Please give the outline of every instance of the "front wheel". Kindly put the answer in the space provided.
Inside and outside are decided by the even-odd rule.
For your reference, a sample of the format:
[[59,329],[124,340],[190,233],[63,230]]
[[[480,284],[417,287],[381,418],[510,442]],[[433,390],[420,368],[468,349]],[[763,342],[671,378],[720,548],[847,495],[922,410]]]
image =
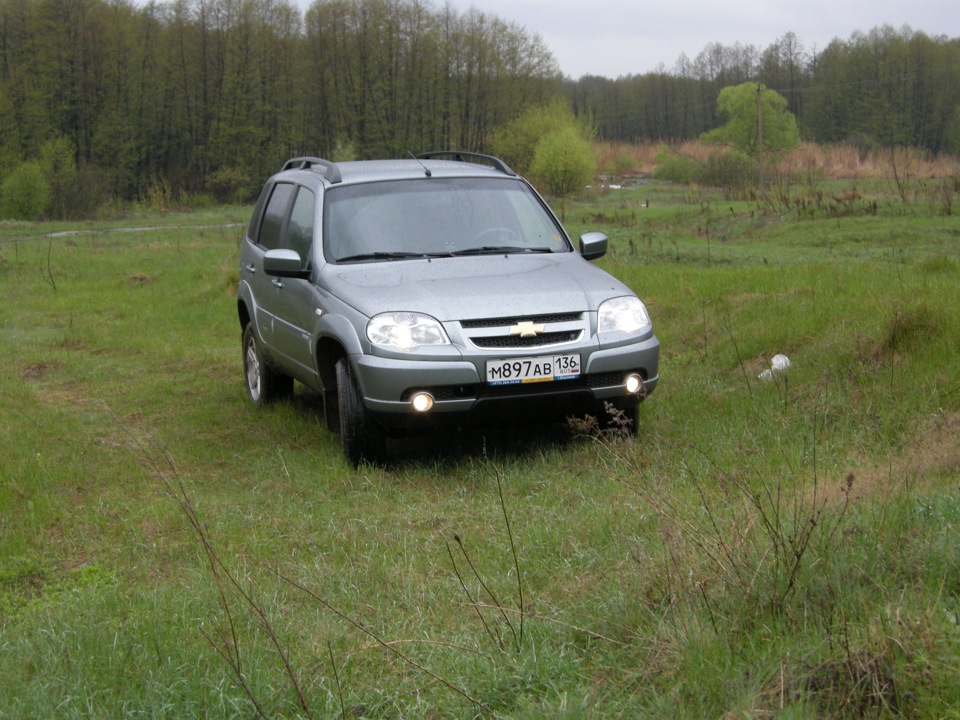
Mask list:
[[254,334],[252,324],[248,323],[245,328],[242,339],[242,348],[246,389],[250,399],[255,405],[262,406],[282,397],[289,396],[293,389],[293,379],[275,371],[267,364]]
[[355,467],[364,461],[374,464],[382,464],[386,455],[386,436],[384,431],[371,417],[364,404],[347,358],[341,358],[336,365],[339,419],[342,450],[347,460]]

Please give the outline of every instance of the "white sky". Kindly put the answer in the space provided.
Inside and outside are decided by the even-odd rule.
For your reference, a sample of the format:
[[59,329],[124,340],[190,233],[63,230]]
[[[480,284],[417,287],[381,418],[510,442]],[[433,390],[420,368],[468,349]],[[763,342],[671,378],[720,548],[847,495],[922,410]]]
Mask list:
[[[898,31],[905,25],[931,36],[960,37],[960,3],[955,0],[734,0],[726,2],[715,0],[524,0],[446,0],[460,12],[466,12],[471,6],[539,34],[558,62],[562,74],[577,79],[586,73],[611,78],[654,71],[661,62],[670,71],[682,53],[693,59],[710,43],[755,45],[760,52],[791,30],[807,51],[823,49],[833,39],[849,40],[854,31],[866,33],[877,26],[890,25]],[[434,0],[434,7],[443,7],[445,0]]]

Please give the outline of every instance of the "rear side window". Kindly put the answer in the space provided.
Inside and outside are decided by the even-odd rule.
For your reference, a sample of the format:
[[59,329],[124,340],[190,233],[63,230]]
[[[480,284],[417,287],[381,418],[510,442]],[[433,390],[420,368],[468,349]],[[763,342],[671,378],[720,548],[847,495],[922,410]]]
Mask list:
[[265,209],[257,241],[259,245],[268,250],[282,247],[281,243],[282,239],[281,232],[289,210],[290,201],[295,189],[294,185],[278,182],[275,186]]

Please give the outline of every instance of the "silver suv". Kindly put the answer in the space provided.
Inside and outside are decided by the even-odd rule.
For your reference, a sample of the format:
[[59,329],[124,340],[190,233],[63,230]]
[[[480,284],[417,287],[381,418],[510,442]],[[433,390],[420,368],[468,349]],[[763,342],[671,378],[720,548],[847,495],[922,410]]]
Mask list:
[[604,422],[626,420],[636,433],[639,403],[658,382],[659,343],[645,307],[631,289],[587,261],[605,255],[608,239],[600,233],[583,234],[576,250],[559,221],[531,185],[496,158],[463,152],[442,152],[409,159],[334,163],[317,158],[293,158],[265,184],[242,242],[238,302],[247,393],[257,406],[292,393],[294,379],[322,393],[328,429],[340,433],[344,455],[352,463],[383,462],[387,439],[440,426],[513,423],[592,415]]

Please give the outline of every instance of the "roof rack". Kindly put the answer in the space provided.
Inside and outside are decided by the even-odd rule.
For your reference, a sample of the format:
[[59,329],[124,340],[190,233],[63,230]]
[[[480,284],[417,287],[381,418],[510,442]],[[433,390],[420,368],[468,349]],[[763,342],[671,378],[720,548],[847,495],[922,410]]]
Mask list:
[[339,168],[335,163],[316,157],[303,156],[291,159],[285,162],[280,172],[293,169],[311,169],[318,165],[323,168],[322,174],[330,183],[335,184],[341,182],[341,174]]
[[435,151],[418,155],[416,159],[424,159],[447,158],[460,162],[465,162],[473,160],[479,160],[491,165],[502,173],[516,177],[516,173],[500,159],[494,156],[479,153],[464,151]]

